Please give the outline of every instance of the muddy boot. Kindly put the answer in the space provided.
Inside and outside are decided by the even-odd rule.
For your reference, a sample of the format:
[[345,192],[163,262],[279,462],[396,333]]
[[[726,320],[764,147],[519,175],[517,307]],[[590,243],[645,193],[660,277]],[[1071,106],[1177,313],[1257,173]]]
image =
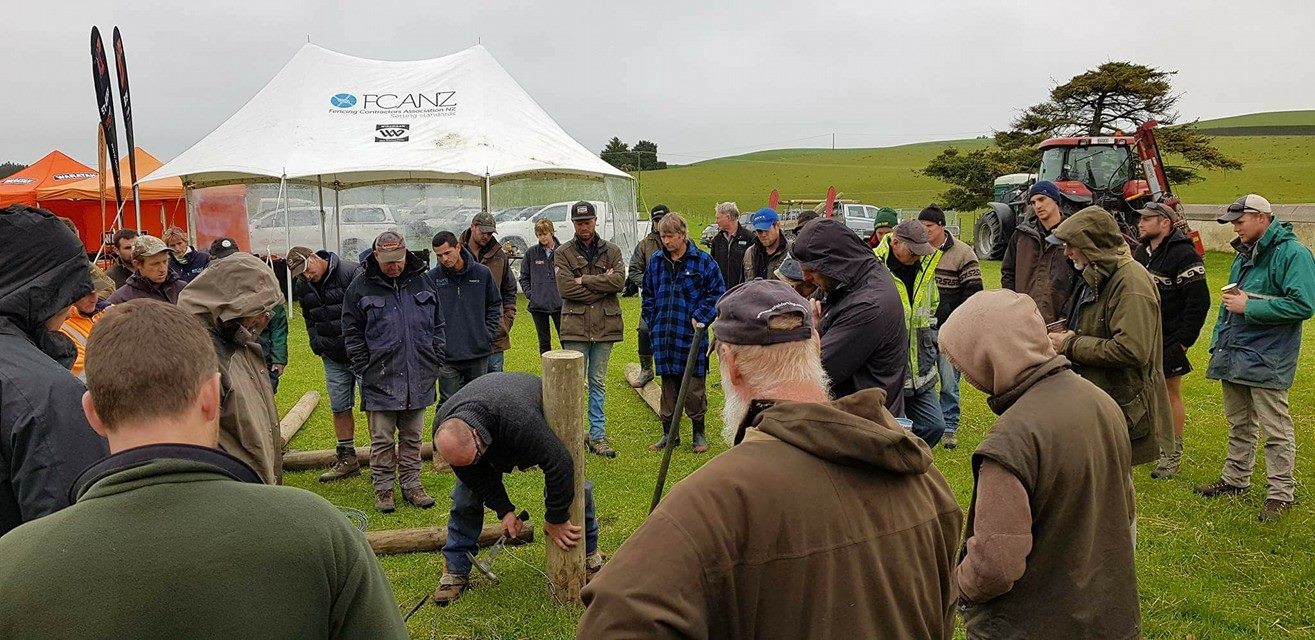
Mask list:
[[[664,424],[663,429],[663,434],[658,441],[648,446],[649,451],[654,452],[659,452],[668,447],[668,438],[666,434],[666,427]],[[681,441],[678,431],[675,435],[673,446],[680,447]]]
[[434,499],[428,495],[422,486],[417,486],[407,489],[403,489],[403,497],[405,501],[412,505],[424,509],[432,508],[435,504]]
[[705,425],[703,421],[695,421],[692,427],[692,448],[694,453],[699,454],[709,451],[709,445],[705,436]]
[[1150,474],[1152,478],[1159,479],[1165,479],[1174,477],[1178,472],[1180,467],[1183,449],[1183,442],[1181,437],[1176,437],[1173,451],[1161,455],[1157,466]]
[[440,582],[433,596],[433,600],[436,606],[444,607],[458,599],[467,587],[469,583],[468,575],[462,575],[450,574],[445,572],[441,577]]
[[618,455],[605,437],[596,439],[588,439],[587,446],[589,452],[607,458],[614,458]]
[[607,560],[600,551],[595,551],[594,553],[587,555],[585,559],[586,577],[585,583],[588,584],[603,566]]
[[319,482],[329,482],[356,475],[360,472],[361,466],[354,450],[339,450],[337,453],[337,459],[331,469],[320,475]]
[[394,493],[392,489],[375,491],[375,508],[382,513],[392,513],[395,509]]
[[643,356],[642,354],[639,358],[641,369],[640,374],[636,382],[636,387],[643,387],[655,378],[653,356]]

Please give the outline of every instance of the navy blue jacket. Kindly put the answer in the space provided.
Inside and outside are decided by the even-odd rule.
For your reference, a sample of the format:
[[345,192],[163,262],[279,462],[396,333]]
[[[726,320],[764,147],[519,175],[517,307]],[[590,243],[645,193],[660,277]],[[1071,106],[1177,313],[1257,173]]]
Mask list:
[[471,360],[488,356],[492,353],[492,341],[497,333],[501,317],[501,295],[489,269],[475,260],[473,255],[462,245],[461,254],[464,265],[462,271],[451,271],[440,265],[429,271],[428,275],[434,283],[445,321],[445,362],[451,362]]
[[[715,303],[726,290],[720,268],[711,256],[697,248],[692,241],[687,240],[687,250],[681,260],[673,262],[665,249],[655,252],[649,260],[642,286],[642,318],[651,331],[651,341],[657,373],[661,375],[683,375],[695,332],[690,320],[695,319],[708,326],[716,317]],[[705,332],[695,364],[694,376],[705,377],[708,369],[707,336]]]
[[408,251],[406,265],[400,277],[395,279],[384,276],[371,254],[363,262],[363,268],[348,288],[343,302],[342,333],[353,372],[361,377],[361,403],[363,411],[389,411],[423,409],[436,401],[435,386],[445,347],[444,320],[434,284],[426,272],[424,262]]
[[202,272],[208,265],[210,261],[210,255],[205,252],[191,249],[184,260],[180,262],[175,256],[171,255],[169,261],[169,269],[173,272],[184,282],[189,282]]
[[293,295],[301,306],[302,315],[306,325],[310,346],[314,354],[322,358],[345,364],[349,362],[347,350],[342,337],[342,308],[347,289],[361,269],[359,264],[340,259],[338,254],[322,250],[315,253],[328,262],[327,270],[319,282],[312,283],[304,278],[295,278],[293,282]]
[[560,245],[554,236],[552,249],[547,249],[539,243],[528,249],[521,263],[520,285],[528,300],[528,308],[531,312],[546,313],[560,313],[562,306],[562,299],[556,283],[554,260],[555,254]]

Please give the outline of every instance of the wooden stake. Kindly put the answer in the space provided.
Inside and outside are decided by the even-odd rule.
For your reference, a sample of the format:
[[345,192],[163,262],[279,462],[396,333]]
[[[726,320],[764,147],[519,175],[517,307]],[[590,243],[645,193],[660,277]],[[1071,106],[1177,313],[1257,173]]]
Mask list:
[[[336,450],[330,449],[328,450],[296,451],[290,451],[283,454],[283,468],[287,471],[297,471],[330,468],[337,462]],[[356,455],[361,464],[368,465],[370,458],[370,447],[355,447]],[[421,441],[421,459],[432,457],[432,443],[428,441]],[[441,472],[448,469],[437,469]]]
[[[391,530],[366,531],[367,540],[376,555],[387,555],[420,552],[431,552],[440,550],[446,544],[448,531],[446,526]],[[500,538],[502,529],[499,521],[482,529],[478,538],[478,545],[484,547],[492,545]],[[507,540],[507,545],[519,545],[534,542],[534,525],[530,523],[523,527],[521,534],[518,538]]]
[[288,413],[280,422],[279,428],[282,442],[282,446],[286,446],[309,417],[319,402],[321,397],[318,391],[310,390],[305,393]]
[[[542,354],[544,411],[548,423],[569,452],[573,463],[574,496],[569,513],[571,523],[584,528],[585,437],[585,363],[583,354],[575,351],[555,350]],[[585,544],[582,540],[570,551],[563,551],[549,539],[545,550],[547,574],[559,604],[573,603],[580,604],[580,594],[585,582]]]

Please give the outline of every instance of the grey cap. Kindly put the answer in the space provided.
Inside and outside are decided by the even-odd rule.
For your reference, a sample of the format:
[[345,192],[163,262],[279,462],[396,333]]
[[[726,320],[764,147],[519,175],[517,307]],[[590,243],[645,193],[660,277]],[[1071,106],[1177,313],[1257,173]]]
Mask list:
[[473,217],[472,222],[472,226],[478,227],[480,231],[487,233],[496,233],[496,223],[492,214],[487,212],[480,212]]
[[[719,342],[740,345],[768,345],[809,340],[813,333],[813,317],[811,305],[789,285],[782,281],[761,279],[743,283],[726,292],[716,304],[717,314],[714,326],[716,338]],[[787,317],[797,318],[797,322],[785,322],[784,326],[772,327],[772,319]]]
[[800,282],[804,279],[801,265],[792,255],[787,255],[775,272],[775,275],[791,284]]
[[1256,194],[1247,194],[1228,206],[1225,213],[1217,218],[1217,222],[1221,224],[1232,222],[1240,218],[1246,213],[1261,213],[1272,214],[1272,206],[1266,198]]
[[900,222],[893,231],[893,235],[913,253],[918,256],[927,256],[932,254],[937,250],[929,242],[929,238],[927,230],[919,220],[911,219]]

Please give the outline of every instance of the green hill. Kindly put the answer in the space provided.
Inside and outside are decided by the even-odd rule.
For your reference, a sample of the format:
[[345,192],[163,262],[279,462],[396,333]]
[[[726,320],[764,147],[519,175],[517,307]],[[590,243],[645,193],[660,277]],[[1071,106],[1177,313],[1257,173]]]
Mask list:
[[1214,135],[1225,136],[1288,135],[1315,135],[1315,110],[1298,110],[1294,111],[1267,112],[1242,115],[1201,121],[1198,126]]

